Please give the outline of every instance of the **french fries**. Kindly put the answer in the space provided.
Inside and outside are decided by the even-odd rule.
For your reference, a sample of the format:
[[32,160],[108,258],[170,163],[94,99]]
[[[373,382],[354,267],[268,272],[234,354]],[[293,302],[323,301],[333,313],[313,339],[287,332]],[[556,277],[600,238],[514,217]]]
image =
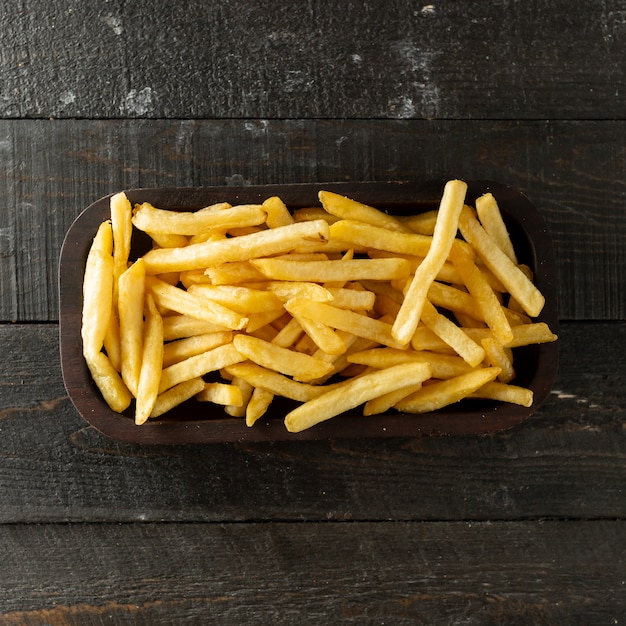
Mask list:
[[[417,216],[395,217],[373,207],[325,190],[319,193],[320,206],[292,211],[275,195],[258,204],[234,205],[224,202],[193,211],[163,210],[146,202],[132,206],[123,192],[111,197],[111,218],[99,227],[87,256],[83,287],[82,338],[84,359],[105,401],[116,412],[132,411],[138,426],[195,397],[200,415],[207,403],[221,407],[228,419],[242,419],[250,428],[266,414],[276,396],[298,403],[283,419],[288,432],[299,432],[361,406],[364,416],[396,411],[408,413],[430,412],[461,400],[479,398],[532,406],[532,391],[515,384],[515,347],[557,340],[545,322],[535,321],[545,302],[526,266],[520,265],[496,200],[490,193],[477,198],[474,209],[466,204],[466,183],[455,179],[445,185],[439,208]],[[134,261],[130,247],[132,228],[143,231],[152,238],[153,248]]]

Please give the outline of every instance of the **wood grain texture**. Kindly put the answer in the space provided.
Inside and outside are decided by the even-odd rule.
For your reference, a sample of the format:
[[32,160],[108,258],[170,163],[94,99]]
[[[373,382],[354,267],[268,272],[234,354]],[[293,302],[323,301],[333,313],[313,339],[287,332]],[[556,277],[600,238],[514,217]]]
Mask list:
[[626,439],[623,382],[626,365],[623,349],[626,325],[569,323],[561,329],[561,365],[554,391],[535,416],[515,430],[489,436],[233,444],[200,446],[146,447],[116,442],[97,433],[77,415],[65,394],[58,364],[57,328],[53,325],[0,326],[3,358],[0,362],[0,494],[0,523],[91,521],[118,522],[147,521],[214,521],[433,520],[517,520],[549,518],[581,519],[624,518],[626,509],[623,487],[626,476]]
[[530,523],[390,523],[105,525],[0,526],[0,541],[3,546],[3,566],[0,570],[0,621],[4,626],[58,624],[75,625],[183,623],[188,624],[337,624],[341,623],[418,625],[449,624],[619,624],[626,608],[625,579],[626,530],[620,522],[578,522]]
[[626,53],[623,46],[625,2],[583,2],[574,11],[567,0],[500,1],[491,3],[459,1],[423,4],[394,0],[344,1],[339,11],[335,2],[324,0],[297,5],[231,0],[215,3],[193,0],[178,8],[145,0],[108,2],[60,0],[43,5],[35,0],[7,4],[0,18],[3,53],[0,57],[0,116],[18,118],[78,117],[85,118],[308,118],[571,119],[624,119],[626,108],[623,90]]
[[121,189],[140,187],[227,185],[310,182],[474,178],[495,180],[521,188],[545,215],[552,233],[557,261],[560,315],[564,319],[626,319],[626,291],[621,288],[626,271],[626,188],[624,184],[626,122],[536,122],[310,121],[229,120],[221,121],[80,121],[0,121],[0,256],[0,320],[47,321],[59,319],[56,277],[58,255],[65,232],[81,210],[99,198]]

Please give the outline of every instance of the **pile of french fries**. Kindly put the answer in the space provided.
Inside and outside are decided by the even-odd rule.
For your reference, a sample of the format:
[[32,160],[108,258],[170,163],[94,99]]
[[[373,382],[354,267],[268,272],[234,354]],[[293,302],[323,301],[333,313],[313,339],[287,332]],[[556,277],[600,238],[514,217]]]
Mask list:
[[[394,410],[409,413],[430,412],[465,398],[487,398],[531,407],[533,391],[515,385],[514,347],[557,340],[546,323],[533,321],[541,312],[545,299],[534,284],[530,269],[518,261],[496,200],[488,193],[478,198],[473,208],[466,204],[467,184],[455,179],[445,185],[438,210],[406,217],[391,216],[378,209],[328,191],[319,192],[320,206],[290,211],[277,196],[255,205],[216,204],[193,212],[164,210],[145,203],[132,206],[123,192],[111,197],[111,216],[99,228],[88,253],[83,284],[82,340],[84,357],[95,382],[110,408],[119,413],[134,404],[134,420],[139,425],[192,398],[221,406],[228,416],[241,417],[249,427],[264,415],[277,395],[300,403],[283,418],[287,430],[296,433],[362,405],[363,415],[375,415]],[[152,250],[130,263],[132,229],[142,230],[152,238]]]

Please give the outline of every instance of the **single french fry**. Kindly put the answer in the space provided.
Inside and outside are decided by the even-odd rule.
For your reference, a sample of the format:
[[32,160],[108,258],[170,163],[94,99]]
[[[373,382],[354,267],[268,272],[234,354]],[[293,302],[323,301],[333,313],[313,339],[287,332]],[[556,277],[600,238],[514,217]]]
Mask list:
[[418,267],[411,281],[400,310],[393,325],[392,333],[394,338],[401,344],[406,345],[410,342],[420,320],[424,304],[431,284],[435,279],[448,256],[457,232],[459,215],[463,206],[467,185],[462,181],[449,181],[445,186],[433,235],[432,244],[424,260]]
[[423,413],[433,411],[455,403],[475,392],[485,384],[494,380],[500,372],[499,368],[490,367],[488,368],[480,368],[453,378],[425,385],[419,390],[399,402],[394,407],[400,411],[410,413]]
[[170,341],[190,337],[198,335],[225,331],[224,325],[217,324],[182,314],[174,314],[163,317],[164,335],[164,341]]
[[208,299],[213,303],[217,303],[239,313],[249,316],[254,313],[263,313],[281,308],[281,301],[273,292],[236,285],[223,285],[195,284],[188,287],[187,292]]
[[113,195],[110,199],[110,208],[113,243],[114,265],[114,276],[116,281],[127,268],[130,252],[132,229],[132,207],[125,193],[121,192]]
[[457,354],[472,367],[476,367],[481,363],[485,356],[484,349],[463,330],[437,311],[433,305],[427,300],[423,303],[422,320],[424,324],[447,344],[454,349]]
[[132,218],[135,227],[152,234],[183,235],[189,236],[203,233],[215,227],[224,228],[233,228],[258,225],[264,223],[267,215],[260,205],[241,205],[229,208],[216,210],[184,211],[173,211],[156,208],[147,202],[135,207]]
[[239,334],[235,336],[233,342],[236,349],[244,356],[255,363],[269,369],[273,369],[302,382],[308,382],[323,376],[332,370],[332,365],[308,355],[284,348],[251,336]]
[[236,385],[217,382],[205,383],[204,389],[195,396],[197,400],[203,402],[212,402],[212,403],[226,406],[241,407],[244,403],[241,387]]
[[511,341],[513,336],[511,327],[499,301],[480,270],[469,255],[460,247],[455,247],[451,250],[450,259],[461,276],[465,285],[474,299],[482,314],[480,318],[484,320],[491,329],[499,342],[504,345]]
[[374,348],[368,350],[364,350],[347,355],[347,360],[352,363],[356,363],[380,369],[405,363],[419,362],[428,363],[431,369],[433,378],[442,379],[450,378],[468,372],[472,369],[462,358],[458,356],[426,351],[418,351],[410,349],[402,350],[390,348]]
[[486,193],[476,199],[475,206],[477,212],[478,218],[486,232],[491,236],[498,246],[510,259],[516,265],[518,264],[517,257],[509,234],[496,199],[491,193]]
[[157,399],[162,369],[164,348],[162,319],[152,297],[148,294],[146,298],[146,317],[144,327],[143,347],[140,374],[137,387],[135,421],[138,426],[146,422],[152,412]]
[[496,244],[479,223],[469,207],[465,206],[461,212],[459,220],[459,228],[463,236],[474,248],[484,263],[502,283],[514,299],[519,302],[525,312],[532,317],[538,316],[545,303],[545,299],[539,290]]
[[261,388],[283,397],[301,402],[305,402],[322,394],[327,391],[327,387],[318,386],[306,383],[299,382],[275,371],[261,366],[251,362],[243,362],[225,367],[226,372],[234,376],[247,381],[251,387],[257,388]]
[[94,381],[101,393],[104,399],[113,411],[120,413],[128,408],[132,400],[132,396],[130,392],[123,382],[119,374],[113,367],[107,356],[103,352],[89,353],[85,355],[86,362]]
[[219,241],[212,241],[191,245],[177,249],[153,249],[144,256],[147,274],[157,274],[170,271],[181,271],[206,267],[216,264],[234,261],[241,261],[287,252],[293,249],[304,240],[323,242],[328,240],[329,230],[328,223],[320,219],[312,222],[298,223]]
[[335,281],[350,281],[366,279],[373,280],[388,280],[409,276],[410,266],[408,261],[399,258],[338,260],[302,262],[296,261],[284,261],[280,259],[265,258],[252,261],[253,266],[268,278],[274,280],[322,282]]
[[327,302],[333,300],[333,295],[328,289],[321,285],[313,282],[295,281],[269,281],[265,283],[266,287],[273,293],[283,302],[294,299],[303,298],[323,302]]
[[261,208],[267,213],[266,220],[268,228],[275,228],[295,223],[294,220],[283,201],[278,196],[272,196],[264,201]]
[[335,388],[312,400],[306,402],[288,413],[285,417],[285,426],[289,432],[300,432],[312,426],[358,406],[374,398],[403,387],[423,381],[430,377],[431,373],[429,366],[423,363],[410,363],[371,372],[338,384]]
[[205,383],[201,377],[197,377],[180,383],[159,394],[152,410],[150,418],[155,418],[163,415],[177,406],[192,398],[203,390]]
[[330,237],[353,245],[407,255],[425,257],[429,250],[432,242],[432,237],[409,232],[403,232],[352,220],[344,219],[330,225]]
[[468,397],[489,399],[516,404],[527,407],[532,406],[534,394],[532,390],[518,386],[499,382],[493,381],[483,385]]
[[259,388],[255,388],[248,404],[246,408],[246,412],[245,416],[246,420],[246,425],[249,427],[253,426],[266,412],[270,405],[274,397],[273,393],[267,390]]
[[121,372],[123,380],[130,390],[136,397],[139,380],[142,358],[144,326],[145,267],[142,259],[138,259],[119,277],[118,286],[118,310],[120,325],[120,342]]
[[[512,327],[513,335],[513,339],[504,346],[506,348],[514,348],[534,344],[547,343],[556,341],[558,337],[552,332],[547,324],[543,322],[535,322],[528,324],[523,324]],[[482,341],[484,338],[492,336],[491,329],[486,329],[466,328],[465,331],[470,337],[476,341]]]
[[399,219],[375,208],[346,197],[340,195],[336,193],[322,190],[318,194],[319,199],[324,209],[333,215],[346,219],[354,220],[400,232],[412,232]]
[[83,284],[83,300],[81,334],[83,345],[84,356],[96,354],[102,349],[107,332],[112,310],[114,263],[112,253],[112,239],[110,223],[104,222],[100,226],[91,246],[86,262]]
[[332,295],[332,305],[338,308],[349,309],[355,311],[368,311],[373,309],[376,299],[375,293],[364,289],[331,288],[329,290]]

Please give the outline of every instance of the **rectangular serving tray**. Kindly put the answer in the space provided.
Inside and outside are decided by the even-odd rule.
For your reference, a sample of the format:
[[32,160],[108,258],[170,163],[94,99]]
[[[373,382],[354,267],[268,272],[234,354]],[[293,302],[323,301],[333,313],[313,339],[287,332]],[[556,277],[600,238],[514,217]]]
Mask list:
[[[59,266],[61,368],[66,389],[76,409],[88,423],[104,434],[117,440],[146,444],[182,444],[220,442],[395,437],[484,434],[509,429],[523,422],[539,407],[551,390],[558,368],[558,341],[514,349],[516,384],[531,388],[535,397],[530,408],[500,402],[472,399],[427,414],[413,415],[391,411],[387,414],[365,417],[361,407],[296,434],[288,433],[282,421],[294,403],[276,397],[265,416],[252,427],[246,427],[244,419],[230,417],[219,406],[190,400],[164,416],[136,427],[133,418],[133,404],[125,414],[115,413],[107,406],[92,380],[83,358],[81,336],[82,285],[86,256],[99,224],[110,217],[109,195],[93,203],[78,216],[68,231],[62,247]],[[125,191],[131,203],[149,202],[158,208],[191,211],[219,202],[258,203],[273,195],[279,196],[291,210],[320,204],[317,195],[320,190],[333,191],[396,215],[416,214],[438,207],[445,181],[422,182],[384,182],[271,185],[262,186],[134,189]],[[545,321],[556,334],[558,330],[554,256],[548,228],[539,211],[525,195],[515,188],[491,181],[468,181],[467,202],[471,204],[481,194],[491,192],[499,204],[520,261],[532,267],[535,282],[546,298],[545,307],[537,321]],[[141,248],[141,239],[133,239],[131,256]]]

